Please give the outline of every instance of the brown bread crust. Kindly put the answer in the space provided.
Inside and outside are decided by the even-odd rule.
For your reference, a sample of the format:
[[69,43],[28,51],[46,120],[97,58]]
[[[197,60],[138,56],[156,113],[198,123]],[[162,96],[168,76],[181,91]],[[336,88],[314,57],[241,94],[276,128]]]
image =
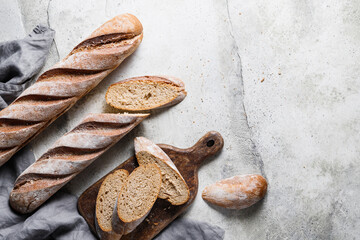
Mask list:
[[[162,175],[163,181],[162,187],[159,194],[158,198],[165,199],[173,205],[181,205],[185,203],[189,200],[190,196],[190,192],[185,180],[184,179],[181,174],[168,155],[158,146],[145,137],[136,137],[134,140],[135,151],[137,160],[140,165],[148,164],[141,159],[140,153],[145,152],[149,154],[158,159],[168,166],[168,167],[177,177],[176,179],[172,179],[165,173]],[[175,201],[174,197],[170,195],[165,189],[166,185],[165,182],[169,182],[175,188],[178,193],[181,187],[176,185],[176,181],[180,182],[186,190],[183,196],[182,201]],[[160,169],[162,168],[158,165]]]
[[265,178],[260,175],[252,174],[244,175],[235,176],[230,178],[224,179],[213,184],[205,187],[202,193],[202,198],[206,201],[224,208],[233,209],[243,209],[251,206],[261,200],[265,195],[267,191],[267,182]]
[[55,144],[34,163],[27,168],[18,178],[15,183],[9,199],[11,207],[19,213],[29,213],[35,210],[62,187],[90,164],[148,116],[148,114],[90,114],[77,126],[58,140]]
[[142,25],[136,17],[130,14],[124,14],[115,17],[104,24],[96,30],[86,39],[72,50],[68,56],[40,76],[36,82],[22,93],[13,103],[6,108],[0,111],[0,166],[10,159],[14,154],[56,119],[74,105],[78,100],[92,89],[118,66],[120,65],[123,60],[134,52],[141,42],[142,38]]

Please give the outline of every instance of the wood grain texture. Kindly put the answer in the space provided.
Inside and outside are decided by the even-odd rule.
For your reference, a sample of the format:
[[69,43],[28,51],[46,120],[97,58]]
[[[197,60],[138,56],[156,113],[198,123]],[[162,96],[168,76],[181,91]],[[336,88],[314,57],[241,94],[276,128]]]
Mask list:
[[[156,203],[147,218],[131,233],[122,237],[121,240],[148,240],[154,237],[170,223],[190,206],[196,197],[198,190],[198,170],[204,160],[220,151],[224,144],[222,136],[218,132],[212,131],[206,134],[192,147],[185,149],[180,149],[169,145],[161,144],[158,145],[165,151],[172,160],[184,178],[190,190],[190,197],[188,202],[179,206],[174,206],[165,200],[157,199]],[[101,184],[107,175],[118,169],[124,169],[130,172],[134,170],[138,165],[134,155],[87,189],[79,198],[78,203],[78,209],[80,213],[85,219],[89,225],[92,231],[96,234],[95,225],[95,207],[97,194]]]

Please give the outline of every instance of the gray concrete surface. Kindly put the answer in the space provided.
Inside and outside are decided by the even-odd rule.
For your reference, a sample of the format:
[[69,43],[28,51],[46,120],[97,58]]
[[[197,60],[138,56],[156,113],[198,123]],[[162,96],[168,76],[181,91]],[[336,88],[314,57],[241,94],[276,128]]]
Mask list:
[[184,217],[206,221],[223,227],[226,231],[225,239],[358,239],[360,226],[359,188],[360,172],[359,162],[360,98],[359,92],[360,22],[360,5],[358,1],[287,1],[281,0],[175,1],[170,4],[165,0],[145,1],[126,0],[122,1],[109,0],[105,1],[63,0],[7,1],[1,0],[0,15],[2,19],[12,11],[11,18],[7,17],[8,24],[0,23],[1,36],[0,41],[20,37],[40,23],[51,26],[56,32],[55,41],[44,70],[63,57],[78,43],[106,20],[120,13],[130,12],[137,16],[144,25],[144,40],[138,50],[104,81],[31,143],[37,156],[41,155],[54,141],[71,128],[88,112],[108,112],[103,95],[110,84],[124,78],[148,74],[164,74],[177,76],[185,80],[188,97],[180,104],[163,112],[157,112],[66,186],[67,190],[78,195],[99,178],[133,154],[132,138],[143,135],[159,143],[166,143],[181,147],[188,147],[209,130],[217,130],[224,136],[225,144],[223,152],[202,167],[199,174],[200,193],[204,186],[220,179],[238,174],[261,173],[266,177],[269,183],[268,193],[264,200],[249,209],[238,211],[225,210],[206,204],[199,195],[193,205]]

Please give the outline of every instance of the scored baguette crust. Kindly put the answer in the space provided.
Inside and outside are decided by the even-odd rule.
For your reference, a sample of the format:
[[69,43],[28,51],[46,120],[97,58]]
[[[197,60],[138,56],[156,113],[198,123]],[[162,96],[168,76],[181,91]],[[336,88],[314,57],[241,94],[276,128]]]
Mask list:
[[207,201],[211,203],[225,208],[232,209],[241,209],[249,207],[254,204],[260,200],[265,196],[267,189],[267,183],[266,179],[259,175],[254,174],[245,175],[235,176],[230,178],[224,179],[206,187],[205,188],[202,193],[202,198]]
[[[172,106],[177,104],[184,100],[187,94],[185,90],[185,86],[184,82],[180,79],[175,77],[169,76],[162,76],[158,75],[160,76],[145,76],[135,77],[127,79],[122,80],[109,86],[105,96],[106,100],[107,103],[111,106],[118,109],[126,111],[143,111],[147,110],[158,109]],[[115,87],[117,85],[123,84],[129,82],[145,82],[164,83],[172,85],[177,87],[178,89],[177,95],[176,97],[172,99],[168,99],[166,103],[162,104],[159,104],[150,108],[137,108],[137,109],[121,107],[116,106],[115,103],[113,103],[109,97],[110,92],[111,88]]]
[[[152,162],[159,166],[161,170],[162,176],[162,185],[158,198],[165,199],[173,205],[181,205],[185,203],[189,200],[190,196],[190,192],[186,182],[179,171],[175,165],[166,153],[158,146],[148,139],[144,137],[136,137],[134,140],[135,151],[137,160],[140,165],[144,165],[149,163],[139,155],[143,153],[149,154],[165,164],[170,171],[176,176],[176,179],[171,178],[161,166],[156,162]],[[169,185],[173,187],[178,196],[173,196],[169,194],[166,188]],[[185,191],[180,195],[182,187]]]
[[59,139],[55,144],[34,163],[27,168],[17,179],[14,185],[14,188],[10,194],[10,204],[13,209],[21,213],[29,213],[35,210],[63,186],[89,165],[97,158],[106,151],[148,116],[148,114],[89,114],[79,125]]
[[0,112],[0,166],[10,159],[12,155],[20,149],[57,118],[73,106],[78,100],[92,89],[118,66],[120,65],[123,60],[134,52],[141,42],[142,38],[142,25],[136,17],[130,14],[124,14],[115,17],[104,24],[96,30],[86,39],[74,48],[68,56],[40,76],[34,84],[27,89],[11,104]]

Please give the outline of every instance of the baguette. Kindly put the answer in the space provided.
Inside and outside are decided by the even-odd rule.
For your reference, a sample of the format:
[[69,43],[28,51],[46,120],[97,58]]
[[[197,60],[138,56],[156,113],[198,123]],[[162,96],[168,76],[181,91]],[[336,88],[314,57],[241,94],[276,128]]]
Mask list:
[[73,178],[136,126],[148,116],[148,114],[90,114],[77,126],[58,140],[53,146],[34,163],[31,165],[18,177],[10,194],[10,204],[13,209],[20,213],[29,213],[35,210],[63,186]]
[[146,217],[150,212],[158,196],[161,185],[161,173],[159,168],[154,164],[141,165],[133,171],[127,179],[119,193],[113,213],[112,224],[113,231],[121,235],[125,235],[133,231]]
[[249,207],[259,201],[265,196],[267,189],[267,183],[266,179],[259,175],[251,174],[245,175],[236,176],[219,181],[209,186],[205,187],[202,193],[202,198],[207,201],[211,203],[225,208],[232,209],[241,209]]
[[143,165],[151,163],[154,163],[160,168],[162,177],[162,184],[160,192],[158,198],[165,199],[173,205],[181,205],[185,203],[189,200],[190,194],[189,189],[185,181],[180,173],[172,161],[166,153],[162,149],[152,142],[146,138],[142,137],[137,137],[134,141],[136,157],[139,165]]
[[121,235],[119,235],[112,231],[112,216],[115,205],[116,200],[121,189],[124,183],[129,175],[128,171],[123,169],[119,169],[106,177],[102,183],[99,190],[96,201],[95,220],[95,224],[97,233],[101,240],[115,240],[120,239]]
[[156,109],[174,105],[182,101],[186,97],[185,84],[179,79],[174,77],[164,76],[143,76],[123,80],[117,83],[111,84],[106,93],[106,102],[113,107],[125,111],[142,111]]
[[68,56],[40,76],[34,84],[23,92],[13,103],[6,108],[0,111],[0,166],[10,159],[14,154],[57,118],[69,109],[84,95],[92,89],[103,79],[115,69],[123,60],[134,52],[141,42],[142,38],[142,25],[136,17],[130,14],[124,14],[115,17],[104,24],[96,30],[87,38],[73,49]]

